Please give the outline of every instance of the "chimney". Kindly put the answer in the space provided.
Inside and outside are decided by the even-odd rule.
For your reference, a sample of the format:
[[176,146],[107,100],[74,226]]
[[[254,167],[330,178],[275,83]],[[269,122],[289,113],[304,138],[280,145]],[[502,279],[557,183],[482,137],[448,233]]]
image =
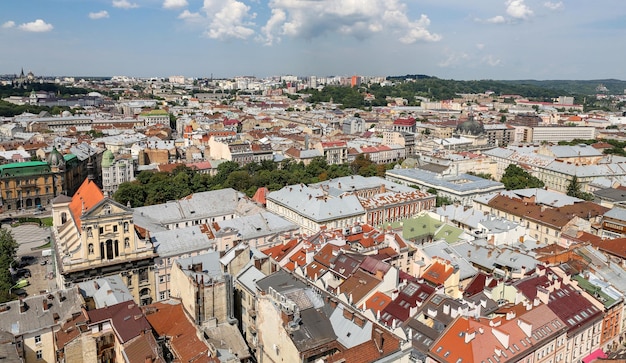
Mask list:
[[42,299],[43,311],[47,311],[49,308],[49,304],[47,298]]
[[19,302],[19,307],[20,313],[24,313],[28,310],[28,306],[21,298]]

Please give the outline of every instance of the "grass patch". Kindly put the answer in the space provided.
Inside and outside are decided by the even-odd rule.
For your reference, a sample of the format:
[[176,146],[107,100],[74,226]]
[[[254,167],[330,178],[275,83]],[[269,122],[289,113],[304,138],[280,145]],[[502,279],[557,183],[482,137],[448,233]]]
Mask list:
[[38,246],[33,248],[34,250],[47,249],[51,247],[51,242],[48,242],[44,244],[40,246]]

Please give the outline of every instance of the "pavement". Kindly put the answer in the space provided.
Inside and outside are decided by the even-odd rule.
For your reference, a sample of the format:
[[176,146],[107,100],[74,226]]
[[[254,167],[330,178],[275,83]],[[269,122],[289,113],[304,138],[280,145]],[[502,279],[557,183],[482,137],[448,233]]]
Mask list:
[[[1,227],[10,231],[18,244],[17,258],[19,259],[23,256],[32,256],[34,259],[28,260],[29,264],[22,267],[30,270],[31,274],[31,278],[28,278],[30,285],[23,289],[29,295],[34,295],[51,291],[56,289],[56,280],[52,278],[53,267],[52,263],[51,256],[42,257],[42,250],[36,248],[48,243],[51,232],[51,227],[40,227],[36,224],[23,224],[16,227],[12,227],[8,224],[2,224]],[[40,263],[46,261],[44,265]]]

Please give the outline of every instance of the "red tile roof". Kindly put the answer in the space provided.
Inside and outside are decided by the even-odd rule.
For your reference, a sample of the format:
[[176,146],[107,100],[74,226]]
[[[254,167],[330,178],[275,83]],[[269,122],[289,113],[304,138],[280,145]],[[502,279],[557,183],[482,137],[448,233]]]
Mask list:
[[198,338],[196,327],[191,322],[185,313],[181,304],[172,304],[159,302],[143,309],[146,313],[146,317],[159,337],[168,337],[170,346],[180,362],[192,362],[199,363],[220,362],[217,358],[210,357],[210,353],[208,345],[203,341]]
[[391,297],[381,292],[375,292],[370,298],[365,301],[365,308],[373,310],[375,314],[383,311],[388,304],[392,301]]
[[448,263],[443,262],[436,260],[424,271],[421,277],[425,280],[432,283],[436,286],[443,285],[447,279],[451,276],[455,269]]
[[80,229],[81,225],[80,217],[84,212],[89,210],[94,206],[104,199],[104,195],[99,187],[95,183],[95,182],[89,179],[86,179],[81,185],[72,198],[72,200],[69,205],[70,211],[78,228]]

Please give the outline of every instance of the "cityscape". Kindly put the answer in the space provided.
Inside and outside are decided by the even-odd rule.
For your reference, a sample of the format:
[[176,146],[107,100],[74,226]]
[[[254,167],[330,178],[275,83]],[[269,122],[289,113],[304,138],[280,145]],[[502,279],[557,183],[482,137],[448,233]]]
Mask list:
[[621,60],[626,10],[618,0],[608,0],[602,6],[561,1],[489,0],[475,4],[458,1],[359,0],[273,1],[226,0],[37,0],[0,4],[0,144],[0,361],[4,363],[267,363],[290,362],[317,363],[617,363],[626,361],[626,79]]

